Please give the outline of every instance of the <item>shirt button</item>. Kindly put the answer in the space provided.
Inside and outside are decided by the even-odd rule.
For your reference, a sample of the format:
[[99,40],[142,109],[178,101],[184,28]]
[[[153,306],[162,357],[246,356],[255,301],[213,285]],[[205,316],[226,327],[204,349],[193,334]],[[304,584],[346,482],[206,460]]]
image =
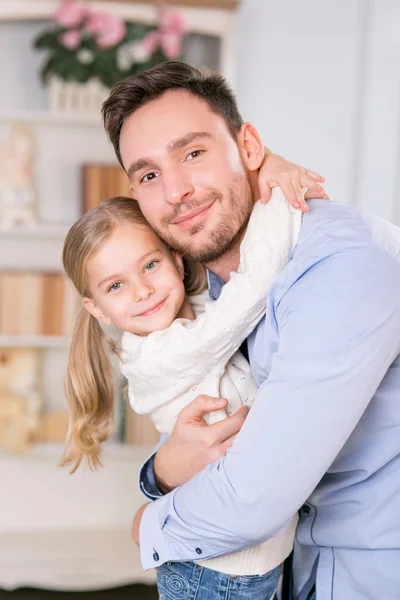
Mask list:
[[196,547],[195,552],[200,555],[201,553],[202,555],[202,550],[199,548],[197,548]]
[[157,552],[154,552],[153,555],[153,559],[155,562],[159,561],[159,556]]

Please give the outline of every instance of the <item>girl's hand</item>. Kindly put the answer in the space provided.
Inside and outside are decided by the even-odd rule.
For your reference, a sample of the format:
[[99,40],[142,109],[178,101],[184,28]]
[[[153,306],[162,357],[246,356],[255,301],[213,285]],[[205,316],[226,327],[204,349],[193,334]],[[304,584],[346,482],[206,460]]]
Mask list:
[[[304,212],[309,211],[305,198],[331,199],[320,183],[325,182],[325,178],[313,171],[307,170],[302,167],[290,162],[280,156],[270,153],[267,148],[264,159],[259,171],[258,182],[260,196],[262,203],[266,203],[270,200],[273,187],[280,187],[288,202],[295,208],[299,208]],[[308,188],[306,194],[304,195],[302,188]]]

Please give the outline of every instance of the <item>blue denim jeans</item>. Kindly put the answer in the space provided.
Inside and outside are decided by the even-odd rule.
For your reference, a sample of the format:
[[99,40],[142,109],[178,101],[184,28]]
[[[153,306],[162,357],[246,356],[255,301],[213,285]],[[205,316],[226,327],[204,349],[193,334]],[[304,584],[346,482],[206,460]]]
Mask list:
[[274,594],[280,573],[281,567],[275,569],[262,576],[231,576],[203,567],[192,562],[169,562],[157,568],[157,583],[160,600],[270,600]]

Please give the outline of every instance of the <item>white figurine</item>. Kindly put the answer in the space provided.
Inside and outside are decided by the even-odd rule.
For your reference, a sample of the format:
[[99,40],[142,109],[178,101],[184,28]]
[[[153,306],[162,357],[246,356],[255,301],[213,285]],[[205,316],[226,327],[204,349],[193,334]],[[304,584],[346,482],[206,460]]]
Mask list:
[[12,227],[16,225],[33,225],[37,222],[36,215],[33,167],[35,143],[31,130],[27,125],[15,123],[12,127],[9,140],[0,145],[0,226],[5,227]]

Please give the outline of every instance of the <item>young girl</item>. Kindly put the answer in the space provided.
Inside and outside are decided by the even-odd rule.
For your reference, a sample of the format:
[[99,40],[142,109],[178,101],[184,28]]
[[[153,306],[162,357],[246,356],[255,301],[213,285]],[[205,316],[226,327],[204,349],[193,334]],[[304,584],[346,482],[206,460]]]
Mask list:
[[[116,351],[120,356],[122,373],[128,378],[130,403],[137,412],[149,414],[160,432],[170,434],[182,408],[201,393],[229,399],[227,409],[208,415],[208,422],[212,423],[233,413],[244,404],[251,405],[257,390],[248,363],[237,350],[264,314],[268,290],[290,258],[299,234],[301,213],[288,205],[280,190],[276,188],[268,205],[255,204],[240,250],[240,265],[237,273],[232,273],[217,302],[205,302],[205,272],[201,266],[184,264],[182,257],[167,248],[146,222],[136,202],[128,198],[113,198],[87,213],[70,229],[64,245],[63,258],[65,270],[83,299],[83,307],[76,324],[71,347],[67,375],[67,393],[70,411],[70,432],[62,464],[77,468],[85,455],[93,468],[100,464],[100,445],[107,437],[113,413],[113,391],[109,352]],[[202,570],[199,600],[207,597],[209,586],[234,580],[229,587],[231,599],[240,598],[244,585],[250,597],[271,598],[275,590],[280,566],[291,551],[297,519],[293,519],[280,535],[254,548],[201,562],[165,564],[157,570],[160,598],[164,598],[173,575],[183,577],[190,589],[198,585],[198,569]],[[104,334],[100,324],[114,325],[124,332],[120,348],[114,348]]]

